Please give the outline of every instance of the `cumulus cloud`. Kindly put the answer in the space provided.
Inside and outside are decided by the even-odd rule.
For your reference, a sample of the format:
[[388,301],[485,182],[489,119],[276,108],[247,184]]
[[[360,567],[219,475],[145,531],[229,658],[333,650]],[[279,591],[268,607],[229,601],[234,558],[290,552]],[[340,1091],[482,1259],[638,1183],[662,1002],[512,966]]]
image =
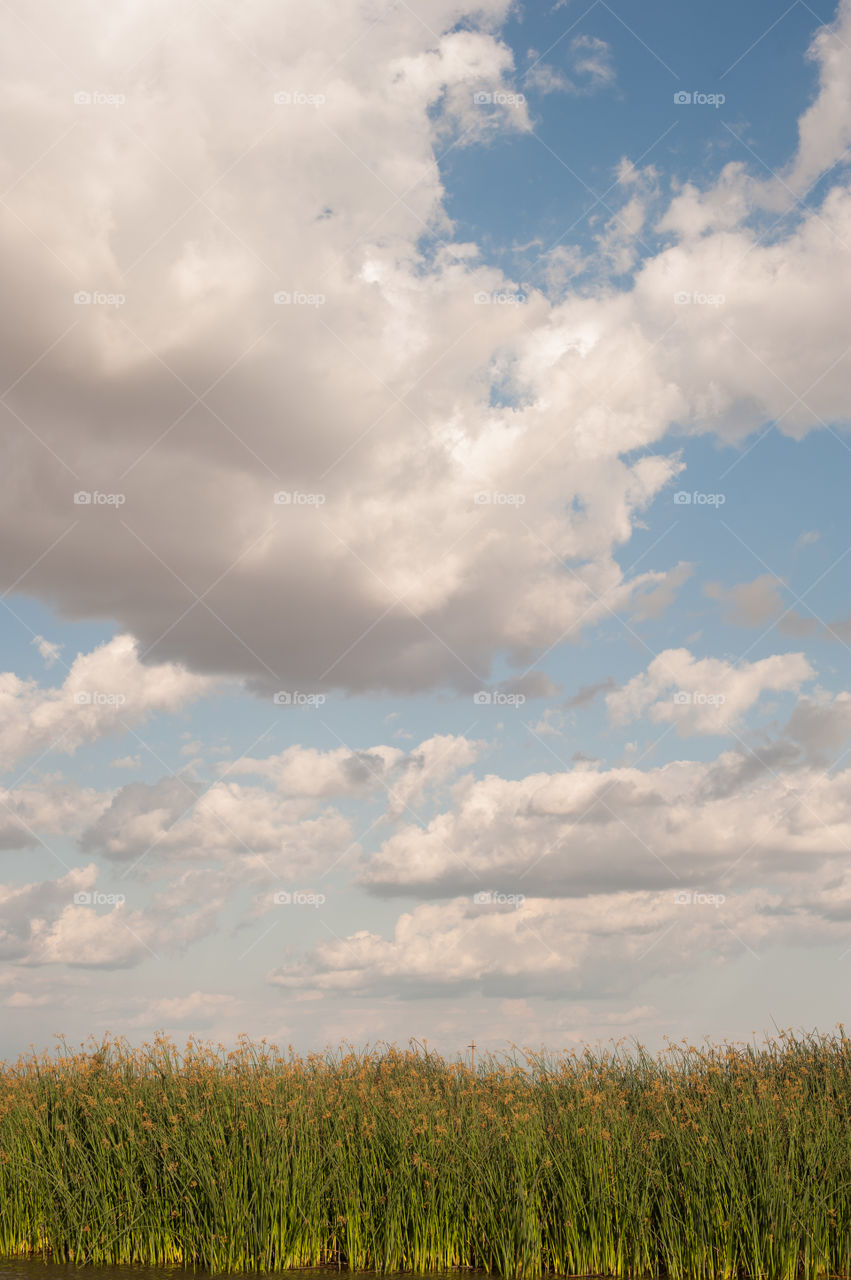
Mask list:
[[[453,242],[436,155],[446,141],[486,141],[492,129],[527,130],[523,105],[502,102],[513,86],[510,52],[495,34],[508,0],[465,7],[433,0],[427,27],[403,7],[377,23],[364,11],[321,3],[283,17],[271,0],[252,0],[222,22],[214,7],[167,17],[160,3],[124,5],[91,45],[84,33],[101,18],[91,0],[70,10],[53,0],[28,25],[14,21],[4,46],[6,99],[23,124],[6,142],[1,166],[13,187],[0,220],[5,294],[28,298],[26,310],[6,310],[2,349],[12,457],[0,506],[5,585],[16,583],[75,617],[108,616],[139,639],[146,663],[180,661],[196,671],[246,676],[254,689],[480,687],[501,653],[524,669],[539,651],[628,606],[638,590],[658,608],[681,579],[650,570],[627,580],[612,554],[682,465],[658,447],[672,424],[739,437],[770,417],[792,434],[847,419],[849,258],[834,249],[851,236],[851,196],[838,184],[782,238],[763,244],[745,220],[763,190],[737,168],[706,193],[680,193],[662,223],[674,241],[641,265],[632,287],[553,302],[483,262],[476,245]],[[848,4],[835,33],[819,36],[820,91],[811,119],[830,123],[841,111]],[[620,270],[632,268],[650,197],[634,190],[600,250]],[[796,182],[833,159],[844,135],[803,122]],[[594,84],[610,75],[600,43],[586,38],[572,53]],[[73,101],[102,83],[125,97],[116,107]],[[725,307],[674,305],[682,291],[725,295]],[[523,306],[482,305],[481,299],[521,289]],[[76,291],[124,298],[121,304],[73,304]],[[510,402],[495,406],[490,393],[510,369]],[[46,32],[64,48],[60,65],[40,40]],[[48,65],[55,92],[42,93]],[[40,91],[26,91],[22,66]]]
[[180,861],[227,864],[235,877],[259,878],[268,882],[313,870],[324,870],[351,846],[351,821],[331,808],[307,818],[304,806],[290,801],[269,790],[221,780],[203,790],[199,784],[185,778],[171,776],[152,784],[133,782],[120,789],[97,821],[81,833],[81,849],[136,868],[144,863],[144,873],[162,873],[162,862],[170,866]]
[[[10,2],[0,98],[21,125],[1,143],[0,277],[6,297],[27,301],[0,314],[6,466],[0,478],[1,590],[24,591],[73,619],[115,619],[123,634],[74,661],[61,688],[0,676],[0,768],[53,749],[68,752],[217,690],[220,676],[239,677],[250,691],[492,689],[533,699],[558,692],[536,659],[617,613],[653,622],[674,602],[693,566],[623,572],[617,557],[650,507],[683,472],[670,430],[739,441],[769,420],[789,436],[848,425],[851,267],[851,193],[841,168],[850,136],[851,2],[812,45],[820,80],[789,166],[767,179],[736,160],[716,180],[663,194],[658,171],[623,161],[615,174],[616,209],[593,225],[591,246],[558,245],[545,258],[546,294],[488,264],[478,245],[457,240],[441,176],[441,153],[533,130],[510,51],[497,34],[510,0],[429,0],[427,25],[405,5],[381,15],[324,0],[283,13],[271,0],[170,10],[162,0],[129,0],[105,18],[95,0]],[[585,999],[627,993],[645,977],[772,946],[844,937],[851,919],[848,697],[810,688],[781,727],[741,728],[764,693],[797,693],[816,676],[801,652],[734,664],[669,648],[619,689],[610,679],[582,686],[536,728],[557,734],[560,714],[605,696],[612,723],[675,726],[682,736],[734,732],[742,740],[716,757],[638,769],[633,741],[613,768],[580,751],[562,773],[472,777],[487,744],[443,733],[409,748],[292,745],[266,760],[245,755],[204,785],[193,771],[96,793],[54,778],[0,792],[0,848],[24,849],[57,832],[125,874],[127,901],[99,900],[93,864],[44,883],[0,886],[0,955],[21,967],[126,968],[174,953],[211,934],[242,888],[255,894],[245,925],[270,908],[271,890],[358,863],[357,889],[373,896],[427,898],[385,931],[357,930],[276,967],[269,980],[290,996],[478,993],[524,1004],[527,993]],[[813,621],[785,607],[779,580],[709,587],[729,624],[810,635]],[[577,93],[612,85],[615,74],[604,42],[579,36],[564,70],[539,64],[526,87]],[[133,1006],[134,1024],[210,1025],[235,1014],[233,996],[196,990]],[[376,852],[361,851],[362,829],[335,802],[382,803]],[[44,1000],[20,985],[5,1004],[23,1010]],[[33,638],[48,669],[61,659],[59,644]],[[809,208],[794,203],[824,173],[831,176]],[[114,768],[139,769],[139,755],[112,760]],[[425,822],[416,811],[430,797],[438,811]],[[97,101],[105,85],[122,101]]]
[[117,969],[132,967],[149,958],[177,952],[211,932],[226,899],[209,893],[195,898],[187,912],[180,909],[186,904],[166,898],[149,907],[129,904],[124,893],[99,889],[97,864],[74,868],[58,879],[13,886],[0,884],[0,954],[5,960],[25,966],[66,965],[76,968]]
[[242,757],[225,767],[229,774],[253,774],[265,777],[285,796],[303,798],[353,795],[382,789],[388,793],[391,811],[400,811],[421,799],[426,790],[474,763],[485,744],[454,735],[436,735],[408,751],[384,745],[355,750],[345,746],[326,751],[294,745],[276,756],[261,758]]
[[111,794],[46,777],[39,785],[18,785],[8,789],[0,788],[0,850],[36,847],[42,835],[77,835],[98,817],[109,803]]
[[364,861],[358,883],[379,895],[451,896],[496,884],[508,891],[538,896],[601,894],[613,887],[636,892],[744,876],[772,880],[846,858],[851,845],[851,809],[848,802],[849,772],[840,752],[851,735],[848,694],[801,699],[777,738],[739,744],[709,761],[679,760],[650,770],[627,765],[606,769],[584,759],[559,774],[538,773],[514,780],[490,774],[456,791],[453,806],[435,815],[424,828],[407,822]]
[[71,754],[80,746],[144,721],[151,713],[159,711],[174,712],[189,701],[215,690],[216,682],[207,677],[196,675],[173,663],[145,664],[140,659],[138,643],[129,635],[120,635],[87,654],[77,654],[61,687],[43,688],[35,680],[18,678],[13,672],[0,673],[0,768],[6,769],[37,751],[54,750]]
[[686,649],[664,650],[645,670],[605,698],[612,723],[624,725],[646,714],[655,723],[675,725],[681,735],[725,733],[739,724],[743,715],[753,707],[765,691],[797,691],[803,683],[815,678],[815,672],[804,655],[799,653],[777,655],[754,662],[741,661],[735,665],[715,658],[697,659]]
[[659,972],[724,962],[748,952],[753,955],[778,942],[812,943],[847,936],[847,887],[845,917],[826,921],[815,900],[803,907],[760,889],[729,897],[688,889],[660,893],[616,893],[557,901],[529,899],[516,906],[456,899],[440,905],[424,904],[399,917],[391,939],[365,930],[319,943],[305,959],[286,963],[270,972],[268,981],[287,990],[303,988],[351,994],[401,992],[408,996],[446,995],[477,991],[490,996],[596,997],[628,994]]

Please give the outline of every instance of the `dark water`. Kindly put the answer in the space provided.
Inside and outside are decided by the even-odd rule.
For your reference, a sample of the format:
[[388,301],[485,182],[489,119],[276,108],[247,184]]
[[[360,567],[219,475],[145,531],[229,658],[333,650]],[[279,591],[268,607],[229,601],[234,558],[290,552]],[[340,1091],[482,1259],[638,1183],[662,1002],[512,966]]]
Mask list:
[[[115,1265],[110,1267],[94,1266],[79,1267],[72,1264],[44,1262],[35,1260],[0,1259],[0,1280],[203,1280],[211,1274],[205,1271],[172,1266],[156,1267]],[[333,1268],[317,1267],[273,1273],[289,1280],[345,1280],[355,1274],[365,1278],[373,1274],[368,1272],[350,1273]],[[486,1273],[460,1270],[430,1273],[426,1280],[457,1280],[463,1276],[478,1280],[486,1280]],[[418,1280],[414,1273],[384,1273],[380,1280]],[[256,1279],[261,1273],[221,1273],[216,1273],[215,1280],[226,1280],[230,1276]]]

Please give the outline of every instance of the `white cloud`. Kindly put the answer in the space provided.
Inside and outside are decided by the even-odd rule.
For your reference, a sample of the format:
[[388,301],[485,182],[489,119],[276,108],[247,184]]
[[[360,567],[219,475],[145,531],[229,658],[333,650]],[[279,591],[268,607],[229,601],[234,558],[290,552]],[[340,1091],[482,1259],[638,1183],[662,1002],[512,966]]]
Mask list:
[[612,723],[623,725],[646,715],[655,723],[676,725],[680,734],[723,734],[735,729],[765,691],[797,691],[802,683],[815,679],[815,671],[802,653],[775,655],[752,663],[744,660],[735,664],[713,658],[697,659],[686,649],[664,650],[651,661],[645,671],[634,677],[623,687],[606,695],[606,702]]
[[515,908],[455,899],[439,905],[424,904],[400,916],[390,939],[362,930],[342,938],[321,941],[304,960],[287,963],[269,973],[269,981],[288,990],[315,989],[323,992],[428,995],[478,991],[490,996],[569,995],[584,997],[631,993],[657,973],[728,961],[786,941],[808,944],[847,937],[848,891],[844,919],[829,920],[816,899],[804,905],[758,890],[722,898],[698,890],[670,889],[663,893],[615,893],[556,901],[529,899]]
[[98,888],[98,867],[92,862],[86,866],[73,868],[61,878],[18,886],[0,885],[0,954],[6,960],[25,966],[64,964],[76,968],[116,969],[134,966],[149,958],[176,952],[213,930],[226,897],[209,892],[194,899],[188,912],[180,910],[187,903],[162,899],[149,908],[131,905],[120,890],[109,891]]
[[828,773],[851,734],[850,698],[845,694],[801,699],[778,737],[739,745],[708,761],[679,760],[649,770],[626,764],[607,769],[581,759],[561,773],[537,773],[516,779],[490,775],[457,789],[451,807],[434,815],[424,827],[409,822],[399,828],[364,863],[357,881],[366,889],[384,895],[451,896],[493,886],[538,897],[602,894],[614,886],[625,891],[656,891],[667,886],[713,883],[728,875],[733,885],[775,883],[806,867],[809,876],[845,860],[851,847],[851,811],[847,762]]
[[284,796],[297,798],[343,796],[383,789],[387,791],[391,811],[397,812],[421,799],[426,790],[474,763],[484,744],[456,735],[436,735],[406,752],[400,748],[382,745],[357,750],[341,747],[326,751],[294,745],[275,756],[260,759],[241,757],[231,765],[223,766],[228,774],[253,774],[268,778]]
[[[85,22],[54,0],[39,13],[63,48],[64,67],[20,24],[5,45],[7,107],[25,110],[21,129],[5,141],[8,172],[20,176],[0,225],[5,295],[27,297],[26,309],[8,309],[1,347],[9,383],[39,357],[39,377],[18,382],[9,403],[38,435],[20,429],[18,479],[7,473],[0,513],[5,573],[74,616],[112,616],[159,660],[180,660],[196,671],[248,676],[257,689],[478,687],[503,652],[522,668],[538,652],[674,580],[651,570],[628,582],[613,555],[681,466],[658,447],[672,425],[738,437],[771,418],[791,434],[847,419],[850,257],[835,250],[851,238],[851,196],[838,184],[784,236],[764,244],[744,220],[768,200],[764,186],[734,166],[703,193],[683,191],[662,221],[675,240],[640,268],[633,288],[568,296],[556,306],[530,288],[518,306],[475,304],[475,295],[520,290],[470,244],[453,243],[436,154],[447,142],[525,126],[522,104],[479,110],[473,94],[513,85],[509,50],[492,34],[509,7],[501,0],[473,7],[481,29],[461,30],[458,6],[434,0],[427,28],[403,7],[375,24],[358,10],[313,6],[283,23],[271,0],[250,0],[223,26],[212,11],[183,10],[160,45],[161,5],[126,5],[91,46]],[[652,196],[622,171],[628,201],[599,243],[614,270],[632,270]],[[837,37],[822,35],[819,121],[838,117],[847,3]],[[79,83],[112,83],[124,65],[121,107],[75,106]],[[818,144],[806,124],[795,172],[802,176],[834,155],[845,134]],[[74,306],[74,289],[121,292],[124,306]],[[606,75],[599,46],[574,49],[591,79]],[[73,505],[75,490],[123,495],[124,505]],[[324,296],[322,306],[273,305],[275,290]],[[673,304],[679,291],[725,295],[724,307]],[[324,504],[273,504],[276,490],[323,495]],[[513,404],[493,406],[490,387],[509,369]],[[476,493],[517,494],[521,475],[523,504],[474,503]],[[279,92],[320,96],[324,102],[274,105]],[[423,231],[445,239],[423,257]],[[39,92],[28,98],[19,75],[23,66]],[[55,94],[39,91],[49,68]]]
[[78,747],[141,722],[155,711],[174,712],[189,701],[217,689],[217,681],[193,674],[172,663],[148,665],[140,661],[138,644],[128,635],[118,636],[87,654],[77,654],[62,686],[43,689],[35,680],[18,678],[13,672],[0,673],[0,767],[6,769],[37,751],[54,750],[72,754]]
[[59,658],[62,647],[61,643],[53,642],[46,640],[42,635],[37,635],[33,637],[32,643],[36,645],[39,653],[49,669]]
[[819,65],[819,88],[815,100],[799,120],[799,145],[795,160],[784,175],[785,182],[798,194],[806,192],[819,176],[838,163],[849,159],[848,150],[851,143],[851,31],[851,3],[847,0],[840,0],[835,23],[819,29],[812,43],[809,57]]
[[220,780],[205,790],[188,778],[171,776],[152,784],[133,781],[120,789],[100,817],[81,836],[81,847],[85,852],[101,854],[112,860],[143,866],[145,874],[162,874],[162,864],[171,866],[178,862],[223,864],[231,869],[235,882],[259,879],[269,884],[280,878],[320,870],[339,860],[352,843],[351,821],[331,808],[311,817],[304,816],[311,806],[287,799],[265,788],[244,786],[231,781]]
[[0,849],[33,847],[39,843],[39,836],[52,834],[75,835],[98,818],[110,801],[111,794],[46,777],[37,785],[20,785],[8,789],[0,788]]

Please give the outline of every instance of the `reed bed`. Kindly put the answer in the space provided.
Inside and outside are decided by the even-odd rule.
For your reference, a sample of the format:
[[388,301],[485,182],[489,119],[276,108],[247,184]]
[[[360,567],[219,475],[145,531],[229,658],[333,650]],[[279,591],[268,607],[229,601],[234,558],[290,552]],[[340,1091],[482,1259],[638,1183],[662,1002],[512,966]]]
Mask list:
[[470,1062],[448,1061],[417,1045],[299,1056],[245,1040],[235,1053],[190,1041],[182,1051],[164,1037],[138,1049],[112,1040],[73,1054],[66,1048],[0,1066],[0,1253],[97,1264],[185,1264],[212,1270],[275,1270],[332,1263],[348,1269],[419,1271],[477,1267],[502,1276],[533,1278],[545,1274],[688,1278],[848,1276],[851,1270],[851,1044],[841,1027],[837,1034],[796,1036],[785,1032],[760,1046],[672,1046],[658,1056],[621,1047],[555,1057],[525,1053]]

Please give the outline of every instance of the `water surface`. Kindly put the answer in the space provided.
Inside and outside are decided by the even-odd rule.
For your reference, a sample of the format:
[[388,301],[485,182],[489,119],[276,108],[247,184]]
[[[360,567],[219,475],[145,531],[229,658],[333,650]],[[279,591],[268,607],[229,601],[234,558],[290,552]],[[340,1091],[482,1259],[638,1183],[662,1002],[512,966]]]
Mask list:
[[[46,1262],[32,1259],[0,1259],[0,1280],[204,1280],[212,1274],[205,1270],[173,1266],[151,1267],[140,1265],[89,1266],[81,1267],[71,1263]],[[270,1273],[291,1280],[346,1280],[356,1274],[329,1267],[313,1267]],[[381,1280],[458,1280],[462,1276],[476,1277],[484,1280],[486,1273],[460,1269],[446,1272],[430,1272],[427,1277],[409,1272],[396,1272],[382,1273]],[[212,1280],[226,1280],[229,1276],[255,1279],[264,1273],[254,1272],[217,1272]],[[358,1272],[356,1276],[366,1278],[379,1273]]]

